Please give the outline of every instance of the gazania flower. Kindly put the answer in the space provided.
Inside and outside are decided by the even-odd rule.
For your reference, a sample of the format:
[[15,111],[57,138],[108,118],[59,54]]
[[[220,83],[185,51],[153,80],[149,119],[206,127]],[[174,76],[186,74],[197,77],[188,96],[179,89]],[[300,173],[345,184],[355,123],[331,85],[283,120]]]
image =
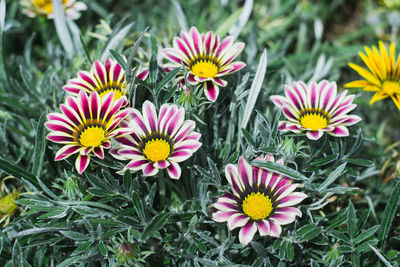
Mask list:
[[142,113],[134,109],[121,124],[121,125],[134,131],[131,134],[115,138],[120,143],[119,147],[110,151],[113,156],[120,160],[131,160],[120,173],[124,173],[127,169],[134,172],[142,169],[144,176],[152,176],[157,174],[160,169],[166,169],[170,177],[174,179],[179,179],[181,174],[181,169],[178,163],[184,161],[190,157],[198,150],[201,145],[199,141],[201,134],[193,131],[195,127],[195,122],[190,120],[184,120],[185,111],[184,108],[179,108],[175,105],[163,104],[157,114],[155,107],[151,102],[145,101],[143,104]]
[[[69,94],[77,96],[81,90],[88,92],[96,91],[101,97],[113,90],[115,99],[124,98],[124,106],[128,104],[126,97],[128,93],[128,86],[126,86],[125,75],[125,70],[114,60],[108,58],[104,64],[97,60],[93,64],[90,72],[84,71],[79,71],[77,77],[68,81],[63,87]],[[136,77],[142,80],[146,79],[149,73],[149,68],[144,68],[139,70]]]
[[279,121],[279,130],[284,131],[290,131],[296,133],[306,132],[308,139],[317,140],[322,136],[324,132],[336,137],[348,136],[349,134],[347,127],[361,121],[361,117],[347,114],[357,106],[352,103],[355,95],[346,95],[348,91],[344,91],[337,95],[337,87],[335,82],[329,82],[325,80],[318,83],[313,82],[309,87],[301,81],[293,83],[292,87],[285,85],[285,93],[286,97],[275,95],[270,98],[282,111],[288,121]]
[[[291,224],[295,220],[296,216],[302,216],[301,211],[297,208],[292,207],[306,198],[306,194],[294,191],[300,184],[292,184],[290,178],[256,167],[252,167],[243,157],[239,158],[238,166],[228,164],[225,169],[225,174],[228,181],[232,187],[232,193],[229,192],[218,198],[217,202],[212,205],[216,210],[212,215],[212,219],[218,222],[227,222],[230,230],[241,227],[239,234],[239,240],[243,245],[247,245],[253,238],[257,230],[261,236],[269,235],[275,237],[279,237],[281,233],[281,225]],[[274,161],[273,156],[267,155],[264,160],[269,161]],[[282,159],[278,163],[283,164]],[[262,160],[260,157],[256,159]]]
[[[54,18],[53,9],[53,5],[52,0],[20,0],[21,4],[24,8],[22,12],[30,17],[34,17],[37,15],[43,15],[49,18]],[[62,5],[67,16],[72,19],[78,19],[80,16],[80,11],[86,10],[88,6],[82,2],[77,1],[73,0],[62,0]]]
[[[230,74],[243,68],[246,64],[239,61],[233,61],[244,48],[244,43],[240,42],[235,43],[233,37],[229,36],[220,41],[220,37],[211,31],[200,34],[196,28],[192,27],[189,33],[181,31],[181,38],[175,37],[173,42],[174,48],[165,48],[163,51],[166,58],[173,62],[163,66],[168,71],[184,65],[188,71],[187,81],[192,85],[203,84],[205,95],[210,101],[215,102],[219,93],[219,87],[225,87],[228,83],[220,77]],[[182,76],[178,77],[177,82],[184,82],[185,79],[182,72]]]
[[400,62],[398,58],[396,61],[395,52],[395,43],[390,44],[389,55],[382,41],[380,41],[379,43],[380,53],[377,48],[373,45],[372,50],[366,46],[365,49],[366,55],[360,51],[359,54],[369,70],[368,70],[350,62],[349,66],[359,73],[365,80],[358,80],[346,84],[345,87],[352,88],[362,88],[366,91],[376,92],[369,103],[372,104],[377,101],[390,97],[396,105],[399,110],[400,108]]
[[65,159],[74,154],[78,153],[75,166],[80,174],[89,166],[90,156],[92,153],[102,160],[104,157],[104,150],[111,147],[110,139],[118,135],[129,133],[131,130],[119,126],[120,122],[126,117],[130,110],[130,108],[120,110],[123,103],[123,99],[114,100],[114,92],[109,92],[101,98],[97,92],[92,92],[89,97],[84,91],[80,91],[78,97],[67,96],[66,103],[60,105],[61,113],[51,113],[47,115],[48,121],[45,125],[51,132],[47,135],[46,139],[65,145],[55,154],[55,160],[57,161]]

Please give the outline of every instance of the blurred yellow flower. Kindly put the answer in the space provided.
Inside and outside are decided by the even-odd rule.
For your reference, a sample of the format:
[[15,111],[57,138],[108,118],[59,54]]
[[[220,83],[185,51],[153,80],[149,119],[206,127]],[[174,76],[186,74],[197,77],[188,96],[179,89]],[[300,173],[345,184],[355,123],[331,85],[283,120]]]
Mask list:
[[[52,0],[20,0],[20,3],[23,8],[22,12],[30,17],[34,17],[37,15],[43,15],[49,18],[54,18],[53,11],[53,5]],[[73,0],[61,0],[65,13],[69,18],[74,19],[78,19],[80,16],[80,11],[86,10],[88,6],[82,2],[77,1]]]
[[366,46],[364,47],[366,54],[360,51],[359,54],[368,69],[352,63],[348,65],[366,80],[358,80],[345,84],[345,87],[350,88],[362,88],[366,91],[376,92],[369,103],[372,104],[377,101],[390,97],[391,97],[395,104],[400,110],[400,61],[398,57],[396,61],[395,52],[395,44],[391,43],[389,50],[389,54],[382,41],[379,41],[379,52],[377,46],[372,46],[372,49]]

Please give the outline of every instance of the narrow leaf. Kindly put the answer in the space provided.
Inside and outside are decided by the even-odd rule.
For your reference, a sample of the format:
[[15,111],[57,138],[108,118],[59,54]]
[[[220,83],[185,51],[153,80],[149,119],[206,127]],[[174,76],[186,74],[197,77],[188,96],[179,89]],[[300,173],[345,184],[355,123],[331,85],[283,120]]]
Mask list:
[[304,175],[293,169],[275,162],[265,161],[260,160],[256,160],[250,163],[253,164],[251,165],[258,167],[271,171],[273,171],[287,176],[293,179],[298,180],[307,180],[308,178],[304,176]]
[[393,190],[388,200],[384,211],[383,216],[381,223],[381,228],[378,237],[378,239],[381,243],[381,247],[382,251],[385,246],[388,235],[397,209],[399,204],[400,186],[400,181],[398,181]]
[[255,76],[249,92],[249,94],[244,112],[243,119],[241,124],[241,128],[246,128],[248,122],[251,114],[253,110],[260,91],[263,83],[266,72],[267,64],[267,51],[265,48],[264,50],[260,60]]

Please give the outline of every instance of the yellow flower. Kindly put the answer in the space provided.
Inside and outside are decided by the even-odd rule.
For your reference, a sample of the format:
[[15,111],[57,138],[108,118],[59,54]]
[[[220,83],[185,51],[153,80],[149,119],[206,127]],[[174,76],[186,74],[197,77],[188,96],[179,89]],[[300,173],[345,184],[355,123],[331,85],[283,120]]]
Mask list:
[[0,193],[0,223],[3,223],[3,227],[7,226],[7,225],[18,207],[16,203],[15,202],[19,197],[20,193],[19,190],[15,189],[10,193],[9,193],[3,197]]
[[[22,13],[23,13],[30,17],[34,17],[38,15],[42,15],[48,18],[54,18],[53,9],[53,5],[52,0],[19,0],[22,7]],[[74,0],[62,0],[62,6],[66,15],[70,18],[74,20],[80,18],[80,12],[88,9],[85,3]]]
[[352,63],[348,65],[366,80],[358,80],[345,84],[345,87],[352,88],[362,88],[366,91],[376,92],[369,103],[372,104],[377,101],[390,97],[391,97],[400,111],[400,60],[395,58],[395,44],[391,43],[389,50],[389,54],[382,41],[379,41],[379,52],[377,47],[373,45],[372,49],[366,46],[364,47],[366,54],[360,51],[359,54],[368,69]]

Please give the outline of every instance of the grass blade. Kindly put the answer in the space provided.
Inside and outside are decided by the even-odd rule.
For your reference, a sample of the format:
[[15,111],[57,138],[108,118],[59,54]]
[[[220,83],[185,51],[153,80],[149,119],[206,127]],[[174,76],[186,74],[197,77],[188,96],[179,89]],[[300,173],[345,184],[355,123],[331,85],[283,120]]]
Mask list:
[[60,41],[64,49],[69,57],[71,57],[74,53],[74,46],[73,44],[71,35],[67,26],[64,10],[62,6],[61,0],[52,0],[54,11],[54,22],[56,29],[57,34]]
[[248,122],[251,114],[254,108],[255,104],[263,83],[266,72],[267,64],[267,51],[265,48],[264,50],[260,60],[255,76],[254,80],[251,86],[246,106],[244,112],[243,119],[241,124],[241,128],[246,128]]
[[378,237],[378,239],[381,243],[381,248],[383,251],[384,245],[385,247],[386,242],[385,242],[388,236],[396,211],[398,207],[400,190],[400,181],[398,181],[393,190],[386,205],[381,223],[381,228]]
[[44,123],[46,119],[46,114],[44,113],[40,116],[36,129],[36,133],[34,149],[33,162],[33,167],[32,171],[33,175],[39,177],[41,172],[44,158],[44,154],[46,146],[45,135],[45,130]]
[[289,177],[296,180],[305,180],[309,179],[302,174],[295,170],[288,167],[275,162],[259,160],[254,160],[256,161],[251,162],[251,165],[262,168],[267,170],[276,172]]

